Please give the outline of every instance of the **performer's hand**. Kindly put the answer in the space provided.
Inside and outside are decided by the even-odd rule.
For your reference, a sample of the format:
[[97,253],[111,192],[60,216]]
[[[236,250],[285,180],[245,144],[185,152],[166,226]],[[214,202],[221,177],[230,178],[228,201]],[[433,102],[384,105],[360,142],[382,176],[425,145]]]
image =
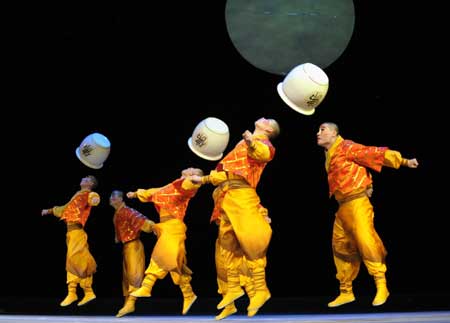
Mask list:
[[51,209],[43,209],[41,212],[41,216],[52,214],[53,214],[53,210]]
[[247,145],[250,145],[252,141],[253,137],[253,134],[248,130],[246,130],[242,135],[242,136],[245,141]]
[[373,187],[371,186],[369,187],[368,188],[367,186],[366,193],[369,198],[372,196],[373,192]]
[[153,228],[155,224],[156,223],[152,221],[147,219],[144,223],[141,228],[141,231],[143,231],[147,233],[149,233],[153,232]]
[[191,175],[186,178],[192,182],[192,183],[197,184],[201,184],[202,182],[202,177],[198,175]]
[[407,165],[410,168],[417,168],[419,164],[417,160],[414,157],[413,159],[409,159]]
[[137,196],[136,192],[129,192],[125,195],[129,198],[132,199],[132,198],[136,198]]

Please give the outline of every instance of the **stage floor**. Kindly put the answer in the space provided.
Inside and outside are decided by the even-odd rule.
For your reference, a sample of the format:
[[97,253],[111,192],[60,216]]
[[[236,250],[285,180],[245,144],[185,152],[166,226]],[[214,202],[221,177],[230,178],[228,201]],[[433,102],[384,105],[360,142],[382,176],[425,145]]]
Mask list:
[[[388,323],[450,323],[450,311],[445,311],[441,312],[416,312],[394,313],[347,314],[281,315],[261,315],[250,318],[243,315],[233,315],[221,321],[240,322],[250,322],[254,323],[273,322],[296,323],[298,322],[319,323],[333,322],[338,323],[375,323],[379,322]],[[0,323],[40,323],[44,322],[55,323],[110,323],[114,321],[136,323],[186,323],[209,322],[217,322],[213,316],[200,315],[176,316],[147,316],[143,315],[135,316],[131,315],[120,318],[116,318],[113,316],[76,316],[26,315],[0,315]]]
[[[380,322],[393,323],[450,323],[450,294],[434,295],[401,295],[393,294],[385,305],[375,307],[371,305],[372,296],[360,296],[355,302],[336,308],[329,308],[325,306],[331,297],[271,298],[255,316],[250,318],[246,316],[247,299],[240,299],[236,301],[237,313],[221,321],[244,322],[279,322],[294,323],[299,322],[318,323],[322,322],[347,323],[376,323]],[[89,322],[98,323],[108,322],[153,323],[163,323],[178,322],[182,323],[197,322],[217,322],[214,317],[221,312],[215,308],[220,298],[209,298],[201,297],[195,302],[187,315],[181,316],[182,298],[161,298],[153,297],[140,300],[136,303],[136,311],[119,319],[114,316],[123,304],[122,298],[109,298],[100,296],[95,300],[79,308],[76,304],[65,307],[59,306],[60,299],[38,297],[34,298],[12,296],[5,298],[0,298],[0,323],[85,323]]]

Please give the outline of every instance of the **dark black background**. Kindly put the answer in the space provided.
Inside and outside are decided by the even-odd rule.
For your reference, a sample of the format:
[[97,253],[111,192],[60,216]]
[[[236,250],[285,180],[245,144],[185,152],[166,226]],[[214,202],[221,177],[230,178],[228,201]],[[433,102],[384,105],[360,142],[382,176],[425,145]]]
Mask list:
[[[52,216],[40,217],[40,209],[65,204],[79,187],[80,179],[89,173],[99,178],[100,205],[93,209],[86,227],[92,252],[99,264],[94,279],[94,287],[99,298],[121,297],[121,246],[115,244],[112,221],[113,210],[107,203],[112,189],[131,190],[163,185],[178,177],[183,167],[196,166],[209,172],[217,163],[201,159],[190,151],[187,141],[196,125],[206,117],[213,116],[224,120],[230,128],[230,141],[226,152],[239,141],[244,130],[253,130],[254,121],[261,117],[276,118],[281,126],[281,136],[274,141],[277,156],[267,167],[258,188],[262,203],[269,209],[272,220],[273,238],[268,254],[267,281],[274,298],[319,297],[332,298],[338,291],[331,251],[331,232],[336,202],[328,198],[323,150],[316,145],[315,135],[321,122],[332,121],[339,123],[343,137],[368,145],[387,146],[410,158],[416,157],[420,164],[418,169],[383,169],[380,174],[374,174],[375,225],[388,250],[388,282],[392,295],[450,295],[447,261],[450,240],[447,228],[448,216],[445,196],[448,177],[445,150],[447,121],[442,100],[445,96],[444,55],[439,40],[441,29],[436,15],[439,10],[431,4],[425,8],[418,4],[394,4],[390,1],[355,1],[355,29],[349,46],[340,58],[324,70],[331,80],[328,94],[313,116],[301,115],[285,105],[276,92],[276,86],[284,77],[257,69],[239,55],[228,37],[224,13],[226,2],[217,0],[208,2],[133,4],[106,3],[102,5],[73,2],[23,4],[13,9],[6,31],[6,99],[3,111],[3,148],[2,277],[1,298],[27,297],[63,299],[65,292],[65,225]],[[185,220],[188,226],[188,264],[194,271],[192,284],[199,297],[216,297],[214,246],[217,228],[208,222],[212,209],[212,187],[204,186],[190,203]],[[76,157],[75,150],[86,136],[99,131],[111,140],[111,153],[102,169],[88,169]],[[363,265],[354,286],[357,294],[373,296],[375,288]],[[153,297],[182,297],[168,277],[155,286]],[[158,218],[153,205],[132,201],[127,202],[154,220]],[[148,258],[156,239],[151,235],[142,235]]]

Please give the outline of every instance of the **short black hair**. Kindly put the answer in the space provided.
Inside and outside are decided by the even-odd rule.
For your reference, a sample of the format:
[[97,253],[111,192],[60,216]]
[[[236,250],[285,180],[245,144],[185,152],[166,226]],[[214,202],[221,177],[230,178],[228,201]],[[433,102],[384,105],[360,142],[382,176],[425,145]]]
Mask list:
[[339,135],[339,127],[336,123],[332,122],[323,122],[323,124],[325,124],[332,128],[336,131],[336,135]]
[[96,177],[92,175],[88,175],[87,177],[91,180],[92,184],[92,187],[90,188],[95,189],[98,185],[98,181]]
[[123,191],[119,190],[113,190],[111,194],[111,198],[112,196],[116,196],[119,197],[123,199]]

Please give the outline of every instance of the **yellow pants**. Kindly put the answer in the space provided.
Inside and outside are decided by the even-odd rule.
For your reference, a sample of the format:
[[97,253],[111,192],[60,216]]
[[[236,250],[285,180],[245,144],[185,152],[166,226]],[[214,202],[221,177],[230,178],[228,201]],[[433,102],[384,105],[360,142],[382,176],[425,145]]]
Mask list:
[[187,263],[183,265],[183,269],[181,274],[176,271],[168,271],[162,268],[152,259],[151,259],[149,264],[145,272],[145,275],[152,275],[159,279],[164,279],[169,272],[174,285],[180,285],[183,283],[187,283],[191,281],[191,279],[192,271],[187,267]]
[[[252,260],[259,259],[265,257],[271,239],[272,231],[270,225],[261,213],[261,207],[260,200],[254,188],[247,187],[242,188],[230,189],[225,192],[220,206],[222,215],[220,222],[220,230],[224,233],[230,230],[234,231],[232,235],[225,236],[226,240],[233,239],[238,239],[234,242],[230,241],[231,244],[236,243],[236,248],[240,248],[247,259]],[[226,250],[231,246],[224,246]],[[219,237],[223,246],[222,237]],[[214,194],[219,195],[216,191]],[[224,244],[228,244],[227,240]],[[231,224],[231,230],[229,227]],[[235,248],[234,244],[232,247]]]
[[138,239],[133,240],[123,244],[123,271],[122,286],[123,294],[126,298],[129,294],[129,293],[137,289],[141,286],[144,277],[145,265],[145,255],[144,248],[142,242]]
[[261,257],[252,259],[248,259],[236,236],[233,225],[228,221],[222,218],[219,225],[219,231],[216,250],[216,259],[217,277],[219,288],[219,293],[225,295],[229,290],[236,294],[240,286],[244,286],[247,293],[253,293],[259,290],[267,290],[265,275],[265,269],[267,262],[265,252],[263,252]]
[[386,269],[385,258],[387,253],[382,241],[376,231],[374,225],[374,214],[372,206],[368,197],[363,197],[341,204],[336,214],[333,229],[332,245],[335,264],[337,271],[336,277],[341,284],[350,283],[355,279],[359,271],[361,261],[363,261],[367,268],[370,275],[377,277],[384,276]]
[[186,225],[180,220],[176,219],[173,219],[153,225],[158,238],[152,253],[150,262],[144,274],[152,274],[161,280],[170,272],[174,283],[178,285],[181,277],[189,276],[193,273],[187,266],[185,243],[186,235]]
[[66,261],[67,283],[92,276],[96,271],[97,265],[95,260],[89,250],[86,232],[82,229],[75,229],[67,232],[66,237],[67,250]]
[[245,287],[247,291],[252,288],[251,272],[249,270],[246,263],[245,257],[233,257],[230,251],[223,248],[221,246],[218,239],[216,239],[215,250],[215,260],[217,277],[218,289],[218,294],[225,295],[227,292],[227,263],[234,261],[233,268],[234,266],[238,267],[240,280],[240,286]]

